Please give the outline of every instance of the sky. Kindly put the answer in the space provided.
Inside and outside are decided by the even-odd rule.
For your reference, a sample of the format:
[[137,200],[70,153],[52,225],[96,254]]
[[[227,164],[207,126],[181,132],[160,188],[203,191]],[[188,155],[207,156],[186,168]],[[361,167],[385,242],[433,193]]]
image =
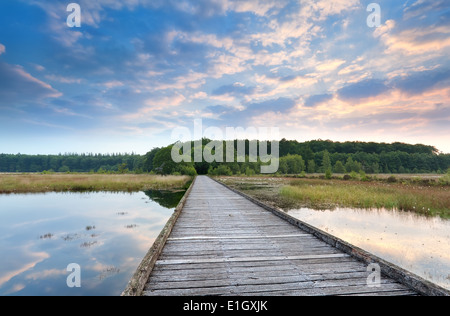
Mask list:
[[45,154],[72,153],[145,153],[155,147],[167,146],[177,140],[170,137],[176,128],[185,127],[194,130],[194,120],[202,120],[203,127],[279,128],[280,137],[301,142],[318,139],[338,141],[360,141],[420,143],[434,146],[442,152],[450,154],[450,2],[446,0],[378,0],[381,16],[379,27],[373,27],[366,20],[375,21],[366,7],[375,0],[276,0],[77,0],[81,10],[81,27],[69,27],[67,6],[72,1],[0,0],[0,153]]

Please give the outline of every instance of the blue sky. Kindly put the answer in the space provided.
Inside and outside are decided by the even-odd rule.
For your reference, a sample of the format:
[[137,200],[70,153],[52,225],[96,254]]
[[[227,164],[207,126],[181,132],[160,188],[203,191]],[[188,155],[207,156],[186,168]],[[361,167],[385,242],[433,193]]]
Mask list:
[[80,0],[82,28],[69,28],[66,23],[68,1],[7,0],[0,3],[0,153],[49,154],[71,152],[94,152],[98,153],[131,152],[143,154],[154,147],[172,144],[171,133],[176,127],[194,128],[194,119],[203,119],[203,127],[279,127],[281,137],[303,141],[318,139],[419,143],[436,146],[441,151],[450,153],[450,3],[444,0],[377,1],[381,8],[381,24],[377,29],[367,26],[367,6],[374,1],[352,0],[275,0],[104,0],[96,1]]

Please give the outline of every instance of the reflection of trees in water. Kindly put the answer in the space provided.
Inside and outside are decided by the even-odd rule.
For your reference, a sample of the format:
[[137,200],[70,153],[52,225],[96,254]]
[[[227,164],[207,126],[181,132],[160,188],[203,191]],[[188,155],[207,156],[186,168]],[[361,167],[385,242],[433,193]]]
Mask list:
[[159,204],[160,206],[171,209],[172,208],[176,208],[179,203],[184,195],[186,191],[175,191],[177,192],[169,191],[151,190],[149,191],[145,191],[144,193],[153,201]]

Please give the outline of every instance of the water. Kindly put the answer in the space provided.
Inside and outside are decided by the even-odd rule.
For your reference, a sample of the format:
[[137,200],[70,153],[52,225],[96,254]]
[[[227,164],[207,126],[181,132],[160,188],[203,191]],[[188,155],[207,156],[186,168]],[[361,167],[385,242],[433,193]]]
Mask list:
[[450,289],[450,220],[445,220],[436,217],[432,218],[406,212],[383,210],[368,210],[339,208],[332,211],[317,211],[309,209],[290,210],[288,214],[376,255],[445,288]]
[[[120,295],[143,258],[172,214],[184,192],[165,194],[156,191],[144,193],[87,193],[73,194],[53,193],[29,195],[0,195],[0,295],[30,295],[34,296],[59,295],[75,296],[80,295]],[[68,288],[67,280],[73,270],[67,272],[67,266],[73,262],[81,267],[81,288]]]

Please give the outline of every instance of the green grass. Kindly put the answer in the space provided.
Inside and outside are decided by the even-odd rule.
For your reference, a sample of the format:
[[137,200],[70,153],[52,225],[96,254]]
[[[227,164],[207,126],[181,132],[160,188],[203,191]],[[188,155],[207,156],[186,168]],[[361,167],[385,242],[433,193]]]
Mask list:
[[89,174],[0,174],[0,193],[6,194],[17,193],[33,193],[56,192],[78,192],[95,191],[118,192],[132,192],[150,190],[166,190],[184,188],[193,178],[185,176],[165,176],[167,177],[152,175],[111,175]]
[[338,206],[343,207],[366,208],[378,208],[395,209],[414,212],[432,216],[438,215],[444,218],[450,218],[450,192],[449,187],[438,187],[397,184],[380,183],[380,182],[373,183],[349,181],[304,180],[293,180],[287,185],[281,187],[279,194],[283,197],[289,199],[294,200],[307,207],[323,209]]

